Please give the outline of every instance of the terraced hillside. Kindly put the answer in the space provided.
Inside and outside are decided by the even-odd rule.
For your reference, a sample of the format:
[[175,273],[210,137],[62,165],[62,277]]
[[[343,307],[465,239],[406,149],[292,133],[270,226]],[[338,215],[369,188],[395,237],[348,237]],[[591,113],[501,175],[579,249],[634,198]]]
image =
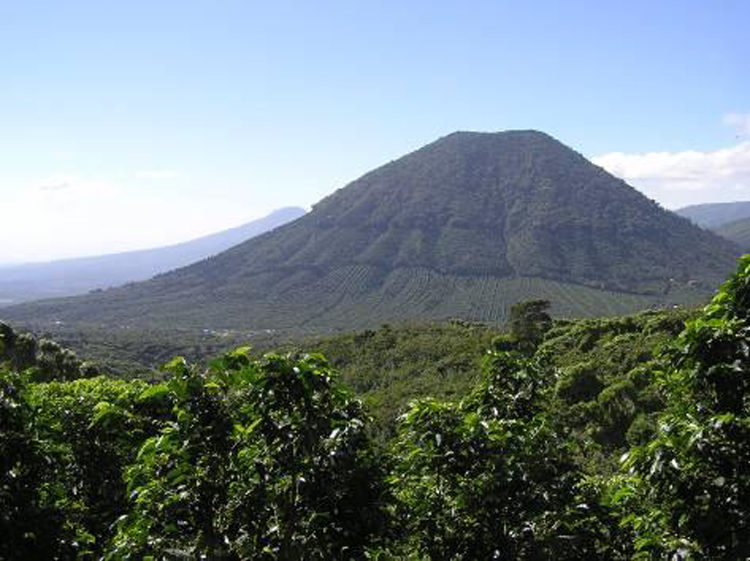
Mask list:
[[165,325],[212,329],[227,328],[313,331],[367,327],[394,320],[457,317],[492,322],[503,321],[511,304],[527,298],[549,298],[559,315],[596,315],[622,313],[656,305],[696,301],[706,296],[733,267],[738,250],[733,244],[667,211],[548,135],[533,131],[512,131],[503,133],[455,133],[369,173],[318,203],[310,213],[290,224],[196,264],[141,283],[79,298],[56,300],[5,309],[2,314],[14,322],[100,322],[105,325]]
[[[306,273],[293,278],[277,277],[278,285],[285,283],[283,292],[264,298],[237,300],[215,294],[210,295],[192,294],[187,307],[180,298],[169,293],[134,295],[132,289],[110,290],[108,295],[93,295],[72,314],[67,308],[68,302],[44,302],[27,304],[25,310],[42,310],[50,319],[61,317],[68,323],[84,322],[91,325],[90,316],[104,317],[103,326],[153,325],[170,326],[164,318],[180,317],[180,326],[212,330],[253,328],[260,331],[275,330],[302,332],[377,326],[383,323],[413,319],[438,320],[456,318],[492,323],[504,323],[514,302],[543,297],[553,303],[552,313],[559,317],[587,317],[616,315],[666,304],[700,303],[703,292],[692,289],[664,298],[651,295],[628,294],[538,278],[471,277],[441,274],[429,269],[403,268],[388,272],[365,266],[338,268],[320,279]],[[43,322],[33,321],[34,327],[43,328]]]

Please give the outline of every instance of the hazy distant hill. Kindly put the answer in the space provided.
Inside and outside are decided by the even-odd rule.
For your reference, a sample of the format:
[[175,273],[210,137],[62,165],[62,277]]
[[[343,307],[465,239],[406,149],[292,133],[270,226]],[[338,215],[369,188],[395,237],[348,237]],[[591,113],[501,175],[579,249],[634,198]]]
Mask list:
[[704,228],[713,229],[737,220],[750,217],[750,201],[740,201],[742,202],[719,203],[712,203],[693,205],[682,208],[675,211],[678,214],[689,219],[696,224]]
[[735,265],[736,246],[668,211],[546,134],[533,131],[512,131],[500,133],[454,133],[367,174],[318,203],[310,213],[292,223],[194,265],[137,284],[81,297],[26,305],[2,311],[12,321],[104,322],[108,325],[154,324],[214,328],[318,330],[369,326],[394,320],[457,317],[491,322],[504,320],[511,303],[528,298],[550,298],[557,313],[580,315],[619,313],[662,303],[692,301],[707,296]]
[[750,217],[733,221],[711,229],[719,235],[734,242],[744,251],[750,251]]
[[146,250],[134,251],[91,257],[0,267],[0,305],[36,299],[81,294],[93,289],[112,287],[135,281],[148,279],[157,274],[190,264],[215,254],[304,215],[305,211],[300,208],[290,207],[277,210],[262,218],[237,227],[175,245]]

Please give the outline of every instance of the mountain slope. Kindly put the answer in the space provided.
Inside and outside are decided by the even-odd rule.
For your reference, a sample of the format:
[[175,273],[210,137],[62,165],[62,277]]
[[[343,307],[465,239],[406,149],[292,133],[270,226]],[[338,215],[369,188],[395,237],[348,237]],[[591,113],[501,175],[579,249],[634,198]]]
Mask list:
[[206,328],[269,329],[321,329],[362,327],[396,319],[460,317],[502,322],[513,302],[532,297],[549,297],[558,313],[589,315],[624,312],[666,302],[694,301],[708,294],[734,265],[736,246],[669,212],[549,136],[535,131],[511,131],[502,133],[454,133],[363,176],[320,202],[303,218],[204,261],[145,282],[80,298],[55,301],[2,310],[6,318],[20,320],[128,323],[149,322]]
[[0,305],[36,299],[79,294],[94,289],[104,288],[150,278],[157,274],[187,265],[213,255],[304,215],[305,211],[301,208],[289,207],[277,210],[262,218],[237,227],[178,244],[158,248],[98,256],[0,267]]
[[745,251],[750,251],[750,217],[747,217],[727,223],[711,229],[717,234],[735,243]]
[[689,219],[696,224],[704,228],[713,229],[733,221],[750,217],[750,201],[740,201],[742,202],[719,203],[712,203],[693,205],[679,209],[675,211],[679,215]]

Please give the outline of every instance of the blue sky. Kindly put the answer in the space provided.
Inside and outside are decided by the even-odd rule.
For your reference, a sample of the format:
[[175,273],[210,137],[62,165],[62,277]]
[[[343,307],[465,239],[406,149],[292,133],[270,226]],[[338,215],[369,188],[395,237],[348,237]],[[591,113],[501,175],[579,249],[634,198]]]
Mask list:
[[307,206],[370,169],[455,130],[541,129],[624,177],[669,208],[700,201],[750,199],[750,39],[750,1],[531,1],[231,2],[213,1],[45,2],[0,0],[0,198],[6,207],[0,226],[0,262],[45,259],[153,246],[182,240],[242,223],[285,205]]

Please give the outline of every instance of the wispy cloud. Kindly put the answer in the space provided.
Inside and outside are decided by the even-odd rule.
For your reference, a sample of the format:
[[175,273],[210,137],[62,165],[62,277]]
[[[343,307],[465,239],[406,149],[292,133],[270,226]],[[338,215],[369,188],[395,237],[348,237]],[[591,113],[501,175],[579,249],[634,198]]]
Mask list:
[[173,179],[179,176],[179,172],[172,170],[147,170],[143,171],[136,172],[135,177],[141,179]]
[[119,190],[115,185],[109,182],[82,176],[66,174],[57,174],[32,182],[32,188],[27,191],[27,196],[31,199],[35,200],[36,204],[46,205],[50,204],[54,206],[64,202],[66,203],[87,200],[105,201],[117,194]]
[[68,182],[65,181],[61,182],[51,183],[40,185],[38,190],[51,192],[58,191],[66,190],[71,188],[72,184]]
[[612,152],[593,158],[593,162],[627,181],[650,197],[671,208],[704,202],[724,202],[740,200],[750,200],[750,140],[729,147],[713,151],[705,151],[632,153]]
[[734,128],[741,135],[750,135],[750,113],[731,113],[724,115],[722,122],[727,126]]

